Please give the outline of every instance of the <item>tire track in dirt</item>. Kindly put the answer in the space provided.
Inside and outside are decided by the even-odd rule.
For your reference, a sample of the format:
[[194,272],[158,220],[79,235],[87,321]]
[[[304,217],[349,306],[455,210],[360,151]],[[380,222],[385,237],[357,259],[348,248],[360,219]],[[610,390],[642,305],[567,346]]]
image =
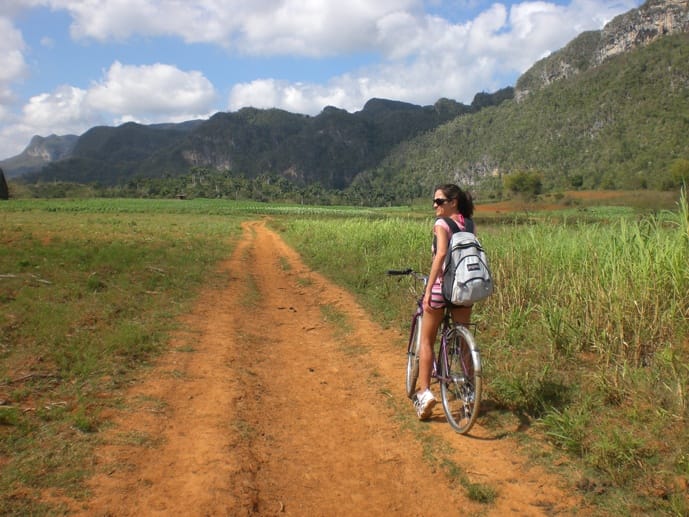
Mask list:
[[[510,439],[498,439],[478,426],[474,438],[456,435],[446,423],[439,404],[430,423],[416,423],[403,389],[404,352],[400,335],[373,324],[351,295],[304,266],[298,255],[261,221],[243,224],[243,235],[231,258],[221,266],[230,278],[228,288],[205,290],[192,313],[183,318],[184,329],[171,340],[170,350],[127,396],[131,410],[112,414],[113,424],[95,458],[98,474],[90,481],[94,496],[78,508],[85,515],[373,515],[428,516],[454,514],[511,515],[569,515],[579,500],[558,488],[558,481],[538,468],[526,466]],[[460,467],[471,482],[493,487],[498,494],[495,503],[485,506],[467,499],[463,487],[451,484],[436,462],[425,460],[424,444],[433,439],[447,444],[445,456]],[[348,332],[328,321],[328,315],[347,320]]]

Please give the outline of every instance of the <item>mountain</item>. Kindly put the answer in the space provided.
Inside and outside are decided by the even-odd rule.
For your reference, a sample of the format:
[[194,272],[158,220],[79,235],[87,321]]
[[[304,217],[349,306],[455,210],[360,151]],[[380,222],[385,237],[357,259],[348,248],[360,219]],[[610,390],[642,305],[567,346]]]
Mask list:
[[80,183],[97,183],[103,185],[110,185],[139,173],[141,165],[154,153],[161,149],[172,146],[201,125],[202,121],[195,120],[177,124],[165,124],[145,125],[129,122],[117,127],[100,126],[92,128],[76,139],[70,151],[60,158],[50,162],[39,169],[23,174],[22,179],[29,181],[50,181],[55,180]]
[[[346,187],[358,173],[379,163],[393,147],[403,141],[435,128],[462,113],[469,112],[470,108],[449,100],[439,101],[436,105],[423,107],[411,104],[380,99],[371,99],[360,112],[352,113],[333,107],[327,107],[316,117],[292,114],[278,109],[264,110],[245,108],[235,113],[218,113],[187,138],[175,151],[175,155],[183,158],[178,164],[176,172],[185,172],[191,166],[232,171],[251,178],[264,174],[278,174],[301,184],[317,182],[328,188],[342,189]],[[157,168],[153,159],[147,167]]]
[[482,196],[498,196],[505,176],[519,171],[539,176],[545,189],[584,188],[670,188],[674,183],[668,172],[675,161],[689,159],[689,64],[689,0],[649,0],[642,6],[612,20],[600,31],[585,32],[560,50],[538,62],[518,79],[516,87],[476,95],[470,107],[445,98],[428,107],[374,98],[355,114],[330,106],[314,117],[274,109],[264,110],[245,108],[233,113],[218,113],[205,121],[152,126],[133,124],[93,128],[80,137],[70,150],[37,171],[22,175],[26,181],[60,180],[107,185],[124,184],[136,178],[162,178],[180,176],[195,168],[226,172],[238,178],[256,178],[275,174],[301,185],[320,184],[323,188],[342,189],[351,188],[359,192],[389,192],[392,183],[410,198],[440,182],[454,180],[470,186]]
[[558,80],[568,78],[600,65],[610,58],[645,46],[665,36],[678,33],[685,33],[689,31],[689,2],[685,0],[650,0],[638,8],[618,16],[605,26],[602,30],[585,32],[580,35],[562,49],[539,61],[518,79],[515,94],[516,100],[521,100],[531,91],[540,89]]
[[66,158],[72,151],[79,137],[75,135],[70,135],[58,136],[53,134],[47,137],[34,136],[29,144],[22,153],[14,157],[0,161],[0,167],[4,169],[8,178],[19,176],[26,173],[39,170],[48,163]]
[[518,80],[514,99],[467,116],[457,118],[434,131],[398,146],[376,169],[359,176],[356,180],[374,188],[379,178],[422,185],[426,190],[441,181],[453,180],[469,186],[484,197],[499,195],[506,175],[518,172],[539,175],[546,190],[577,188],[672,188],[678,185],[669,171],[677,161],[689,159],[689,64],[688,1],[648,2],[638,9],[616,18],[601,31],[583,34],[560,51],[537,63]]
[[513,96],[513,88],[507,88],[492,94],[483,93],[476,96],[475,105],[466,106],[450,99],[441,99],[432,106],[419,106],[403,102],[371,98],[360,112],[352,113],[330,106],[314,117],[291,113],[277,109],[264,110],[245,108],[233,113],[218,113],[205,121],[196,121],[180,125],[147,126],[131,123],[116,127],[93,127],[79,138],[67,155],[23,176],[26,181],[51,181],[56,180],[107,185],[121,184],[136,177],[168,177],[181,175],[196,167],[229,172],[252,179],[261,175],[280,175],[300,184],[317,182],[328,188],[342,189],[349,185],[357,174],[378,164],[396,144],[428,131],[460,115],[471,112]]

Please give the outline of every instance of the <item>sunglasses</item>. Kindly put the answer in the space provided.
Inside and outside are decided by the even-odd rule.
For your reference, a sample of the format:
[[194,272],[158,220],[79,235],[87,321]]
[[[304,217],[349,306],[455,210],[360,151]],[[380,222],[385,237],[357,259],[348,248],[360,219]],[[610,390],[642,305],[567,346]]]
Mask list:
[[437,198],[433,200],[433,204],[436,205],[441,206],[447,202],[451,201],[449,200],[451,199],[443,198]]

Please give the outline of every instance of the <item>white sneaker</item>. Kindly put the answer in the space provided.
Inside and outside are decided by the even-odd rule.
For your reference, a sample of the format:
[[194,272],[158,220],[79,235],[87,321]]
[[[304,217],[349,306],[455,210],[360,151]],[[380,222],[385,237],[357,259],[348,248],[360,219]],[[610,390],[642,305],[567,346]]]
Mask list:
[[436,400],[429,388],[423,392],[416,392],[414,399],[414,404],[419,420],[423,420],[427,419],[431,416],[433,408],[436,403]]

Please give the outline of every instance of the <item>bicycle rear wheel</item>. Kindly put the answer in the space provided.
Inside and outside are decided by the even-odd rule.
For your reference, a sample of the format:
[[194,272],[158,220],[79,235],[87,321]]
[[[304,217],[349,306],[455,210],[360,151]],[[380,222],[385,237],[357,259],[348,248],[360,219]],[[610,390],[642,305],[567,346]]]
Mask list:
[[407,356],[406,383],[406,390],[408,398],[412,398],[416,391],[416,385],[419,373],[419,357],[421,334],[421,328],[422,316],[418,314],[413,317],[408,347]]
[[479,413],[482,389],[481,363],[479,351],[474,338],[470,331],[462,325],[454,325],[448,333],[447,339],[446,354],[440,354],[442,378],[440,382],[442,404],[447,419],[451,426],[460,434],[465,434],[471,429]]

